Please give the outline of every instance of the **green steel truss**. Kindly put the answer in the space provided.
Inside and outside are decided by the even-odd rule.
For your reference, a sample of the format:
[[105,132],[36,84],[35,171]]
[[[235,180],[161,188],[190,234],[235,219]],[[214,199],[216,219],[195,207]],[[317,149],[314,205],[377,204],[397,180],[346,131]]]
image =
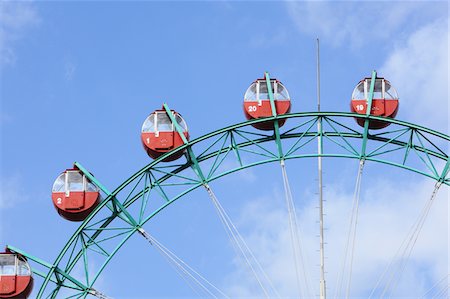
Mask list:
[[[393,119],[350,113],[328,112],[311,112],[290,114],[248,121],[221,129],[195,139],[153,161],[127,179],[111,193],[85,169],[78,163],[74,164],[95,182],[106,196],[98,207],[91,213],[70,238],[52,265],[11,246],[9,248],[26,256],[33,264],[33,273],[43,278],[37,298],[84,298],[91,295],[101,298],[107,298],[94,288],[94,284],[113,257],[134,233],[144,233],[143,225],[168,206],[192,191],[221,177],[231,173],[261,164],[293,159],[317,157],[336,157],[378,162],[402,168],[428,177],[440,184],[450,185],[449,171],[450,161],[447,153],[450,137],[444,134],[413,124]],[[353,118],[362,118],[368,120],[382,120],[390,123],[390,127],[377,131],[369,131],[366,124],[365,128],[358,127]],[[285,118],[289,119],[283,128],[274,125],[275,131],[261,132],[250,126],[263,121],[277,121]],[[186,150],[185,158],[169,163],[160,163],[164,158],[177,152]],[[319,135],[322,142],[322,151],[318,154],[316,142]],[[100,265],[95,270],[89,262],[94,259]],[[319,133],[316,126],[320,120],[322,125]],[[77,277],[72,276],[77,268]]]

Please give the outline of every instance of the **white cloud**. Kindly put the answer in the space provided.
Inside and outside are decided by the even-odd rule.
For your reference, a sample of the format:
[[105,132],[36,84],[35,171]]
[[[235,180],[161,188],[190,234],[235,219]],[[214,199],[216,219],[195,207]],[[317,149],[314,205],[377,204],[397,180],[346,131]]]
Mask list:
[[72,81],[74,78],[76,71],[77,67],[75,63],[67,60],[64,65],[64,76],[67,82],[68,81]]
[[9,177],[2,177],[0,181],[0,240],[4,240],[3,233],[4,235],[3,215],[7,210],[12,208],[19,204],[20,204],[29,199],[29,197],[26,192],[24,185],[20,176],[16,175]]
[[439,13],[437,6],[433,6],[428,3],[418,1],[414,2],[386,2],[380,1],[370,2],[348,1],[337,1],[333,2],[325,1],[287,1],[286,6],[289,14],[296,25],[299,31],[312,36],[321,38],[325,42],[336,46],[347,45],[351,48],[358,48],[362,46],[373,44],[374,42],[387,41],[388,44],[402,37],[407,31],[407,24],[411,22],[414,15],[414,22],[418,22],[431,14]]
[[448,61],[449,51],[448,44],[449,38],[448,19],[440,19],[419,29],[410,36],[405,44],[398,45],[388,58],[379,71],[388,78],[398,91],[401,103],[399,114],[403,120],[405,118],[420,124],[431,127],[436,130],[448,133],[449,108],[448,103]]
[[4,124],[10,123],[13,119],[13,117],[7,114],[3,111],[0,110],[0,126],[2,126]]
[[[383,179],[371,180],[370,184],[363,180],[364,192],[361,199],[352,281],[352,296],[366,298],[405,237],[410,227],[429,198],[434,187],[432,182],[426,179],[408,183],[390,182]],[[244,236],[282,296],[296,296],[296,286],[286,212],[280,204],[283,200],[281,196],[255,200],[246,205],[242,212],[242,230],[252,227],[254,231]],[[447,274],[448,248],[448,186],[442,186],[415,247],[410,261],[394,295],[399,295],[416,297],[425,293],[430,284],[438,281]],[[341,268],[341,262],[348,229],[348,221],[351,207],[352,195],[342,192],[338,186],[328,185],[326,195],[326,243],[326,263],[328,294],[334,297],[338,272]],[[297,202],[307,200],[310,204],[298,211],[298,218],[303,231],[302,237],[305,256],[309,259],[306,270],[313,283],[310,287],[313,296],[318,294],[319,271],[318,266],[319,257],[317,252],[319,241],[316,235],[318,230],[317,219],[316,199],[297,198]],[[237,265],[237,270],[226,279],[232,297],[244,297],[252,293],[248,286],[254,285],[244,266]]]
[[18,204],[28,200],[28,196],[25,189],[25,185],[21,180],[20,176],[16,175],[11,177],[4,177],[1,179],[0,192],[0,210],[3,210],[14,207]]
[[16,55],[14,49],[14,45],[18,40],[22,38],[27,29],[37,24],[40,22],[40,18],[36,10],[31,2],[23,1],[0,1],[0,66],[12,64],[16,61]]
[[249,41],[249,43],[250,47],[257,48],[270,47],[274,46],[283,45],[288,41],[288,33],[287,35],[286,31],[283,31],[279,30],[281,31],[269,32],[271,33],[257,31],[251,37]]
[[299,2],[291,1],[286,4],[287,9],[299,31],[312,36],[319,37],[326,43],[360,50],[375,44],[379,46],[381,55],[389,51],[384,61],[378,70],[380,76],[385,76],[398,91],[400,98],[400,109],[397,117],[409,121],[423,125],[448,134],[450,109],[448,102],[448,86],[449,78],[448,74],[449,40],[448,17],[448,4],[441,2],[429,3],[422,1],[404,2],[400,1],[394,2],[360,2],[352,1],[342,2],[315,1]]

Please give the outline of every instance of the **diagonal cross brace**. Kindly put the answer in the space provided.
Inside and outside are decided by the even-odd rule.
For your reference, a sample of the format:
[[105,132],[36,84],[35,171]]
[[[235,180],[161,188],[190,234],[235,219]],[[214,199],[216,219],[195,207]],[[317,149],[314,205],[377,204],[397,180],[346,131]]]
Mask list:
[[[27,258],[27,259],[37,263],[49,269],[50,272],[53,272],[54,276],[59,275],[63,277],[71,282],[79,288],[85,292],[93,294],[98,292],[96,290],[85,285],[81,282],[70,275],[58,267],[45,261],[41,259],[31,255],[22,250],[7,244],[7,248],[13,252],[18,253],[23,256]],[[58,283],[56,284],[60,285],[60,279],[57,278]]]
[[365,159],[366,157],[366,151],[368,138],[369,122],[369,118],[371,111],[373,98],[375,83],[375,81],[377,77],[377,73],[374,69],[374,71],[372,71],[371,83],[368,96],[367,102],[366,117],[367,117],[364,124],[363,140],[360,159]]
[[101,190],[109,197],[111,197],[111,202],[112,200],[113,205],[119,207],[120,211],[116,211],[119,213],[122,212],[130,222],[130,224],[131,224],[136,227],[140,227],[140,226],[136,220],[131,216],[125,208],[109,190],[102,184],[85,168],[78,162],[74,162],[74,166],[80,170],[85,176]]
[[445,182],[447,179],[447,175],[449,174],[450,170],[450,157],[449,157],[445,166],[439,179],[440,182]]
[[[277,116],[276,105],[275,106],[274,96],[272,91],[272,87],[270,83],[270,77],[268,72],[265,72],[265,79],[267,87],[270,102],[271,106],[272,116],[275,117]],[[274,120],[274,130],[279,157],[283,157],[283,153],[281,144],[279,128],[279,124],[278,120]]]
[[[170,109],[166,103],[162,104],[166,112],[175,128],[177,132],[181,137],[184,143],[184,144],[188,145],[189,143],[187,139],[184,134],[183,130],[177,122],[173,113]],[[187,146],[187,149],[188,155],[193,164],[192,166],[194,170],[202,181],[204,183],[206,182],[206,178],[203,173],[200,167],[197,159],[195,155],[192,150],[191,146]]]

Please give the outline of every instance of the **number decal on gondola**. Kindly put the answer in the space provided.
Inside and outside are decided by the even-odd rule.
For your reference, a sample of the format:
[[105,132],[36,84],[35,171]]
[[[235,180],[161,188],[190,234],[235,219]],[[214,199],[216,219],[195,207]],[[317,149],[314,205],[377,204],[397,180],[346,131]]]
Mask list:
[[[284,85],[278,80],[274,78],[270,79],[268,73],[264,73],[264,77],[256,80],[250,85],[244,95],[243,104],[243,111],[247,120],[259,119],[260,118],[272,117],[273,115],[272,109],[274,104],[276,107],[276,115],[283,115],[290,112],[291,104],[291,100],[288,92]],[[259,130],[269,131],[274,129],[274,121],[265,121],[263,122],[255,122],[250,125]],[[274,103],[270,100],[268,92],[268,81],[269,79],[272,86],[273,98]],[[278,122],[278,127],[282,127],[287,119],[280,119]]]
[[[188,131],[186,123],[179,113],[172,110],[172,113],[179,127],[177,128],[172,122],[172,120],[167,113],[165,105],[164,104],[162,109],[154,111],[147,117],[142,126],[141,133],[141,142],[146,152],[151,158],[156,159],[162,155],[175,148],[182,146],[185,140],[188,141],[189,137]],[[181,157],[185,150],[181,150],[161,160],[165,162],[173,161]],[[178,128],[182,132],[181,136],[178,132]]]
[[89,214],[100,202],[100,196],[98,187],[94,185],[76,165],[72,168],[67,169],[56,178],[52,190],[52,202],[59,215],[65,219],[71,221],[83,221]]
[[[375,86],[371,85],[370,77],[365,78],[359,82],[353,91],[351,99],[351,106],[350,104],[351,111],[360,114],[364,114],[383,117],[395,118],[399,108],[399,99],[396,91],[389,81],[384,78],[376,77],[376,72],[374,71],[371,76],[375,78]],[[377,130],[387,127],[391,123],[378,120],[370,120],[368,128]],[[361,118],[355,118],[357,122],[361,127],[365,127],[367,124],[365,119]],[[370,84],[373,89],[373,93],[369,109],[369,96],[367,88]]]

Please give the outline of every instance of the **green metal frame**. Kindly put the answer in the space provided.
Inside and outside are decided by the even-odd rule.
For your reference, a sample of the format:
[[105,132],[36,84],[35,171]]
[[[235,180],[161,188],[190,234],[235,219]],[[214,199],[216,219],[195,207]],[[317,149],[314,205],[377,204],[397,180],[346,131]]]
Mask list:
[[[450,185],[449,171],[450,161],[447,153],[450,136],[413,124],[393,119],[352,113],[328,112],[313,112],[278,115],[262,119],[256,119],[233,125],[210,133],[188,142],[153,161],[127,179],[111,193],[79,163],[74,164],[105,194],[105,198],[75,231],[52,264],[47,263],[12,246],[8,246],[12,251],[19,252],[33,262],[33,272],[44,279],[36,298],[56,298],[62,289],[71,294],[65,298],[84,298],[89,295],[103,298],[101,293],[92,288],[99,276],[114,256],[134,233],[143,233],[142,226],[165,208],[192,191],[224,176],[254,166],[283,160],[318,157],[332,157],[347,158],[382,163],[405,169],[428,177],[440,184]],[[282,133],[276,125],[274,132],[263,132],[255,130],[251,125],[264,121],[274,121],[275,124],[284,119],[290,120]],[[389,128],[378,131],[369,131],[367,123],[371,120],[390,122]],[[169,163],[161,163],[163,159],[180,151],[186,151],[186,160],[182,159]],[[85,269],[83,278],[76,279],[70,275],[73,269],[80,265]],[[94,257],[101,265],[92,276],[88,269],[89,261]],[[366,120],[364,128],[356,126],[353,118],[361,118]],[[311,146],[318,136],[322,139],[321,150]],[[236,168],[226,168],[224,161],[236,161]],[[169,108],[163,105],[170,117],[173,118]],[[316,125],[320,121],[322,125],[319,130]],[[286,151],[282,152],[282,143]],[[265,79],[270,82],[268,74]]]
[[375,83],[377,76],[377,74],[375,70],[372,73],[371,82],[367,102],[366,114],[367,118],[365,119],[364,126],[364,131],[362,149],[360,158],[363,159],[365,155],[367,143],[367,137],[369,126],[370,121],[368,117],[371,113],[372,107],[373,98]]

